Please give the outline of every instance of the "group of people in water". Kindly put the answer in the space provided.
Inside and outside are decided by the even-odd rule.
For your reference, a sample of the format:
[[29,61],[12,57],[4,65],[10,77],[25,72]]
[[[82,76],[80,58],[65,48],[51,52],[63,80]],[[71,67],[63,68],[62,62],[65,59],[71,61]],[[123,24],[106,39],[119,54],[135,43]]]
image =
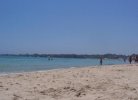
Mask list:
[[138,63],[138,55],[136,56],[130,56],[129,58],[129,62],[131,65],[132,61],[133,61],[137,63]]
[[[129,55],[128,60],[130,64],[134,61],[136,63],[138,63],[138,55],[134,56],[130,56]],[[103,65],[103,58],[101,56],[100,61],[100,65]],[[124,62],[126,62],[127,58],[124,58]]]

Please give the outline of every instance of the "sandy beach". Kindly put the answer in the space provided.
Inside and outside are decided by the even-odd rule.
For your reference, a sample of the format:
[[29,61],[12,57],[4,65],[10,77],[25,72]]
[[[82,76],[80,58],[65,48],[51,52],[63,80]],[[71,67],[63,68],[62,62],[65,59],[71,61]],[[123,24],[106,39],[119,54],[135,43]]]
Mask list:
[[138,100],[138,64],[134,64],[130,65],[126,65],[111,65],[101,66],[97,68],[90,67],[80,68],[63,69],[46,71],[38,72],[32,72],[15,74],[3,75],[0,76],[0,100]]

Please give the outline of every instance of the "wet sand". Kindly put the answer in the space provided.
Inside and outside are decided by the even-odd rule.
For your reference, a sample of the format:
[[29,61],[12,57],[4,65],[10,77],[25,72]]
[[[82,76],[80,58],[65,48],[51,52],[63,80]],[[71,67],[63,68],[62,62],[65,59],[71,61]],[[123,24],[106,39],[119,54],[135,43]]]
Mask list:
[[91,67],[79,68],[63,69],[46,71],[38,72],[32,72],[15,74],[3,75],[0,76],[0,100],[138,100],[138,64],[134,64],[130,65],[126,65],[117,65],[99,66],[96,68]]

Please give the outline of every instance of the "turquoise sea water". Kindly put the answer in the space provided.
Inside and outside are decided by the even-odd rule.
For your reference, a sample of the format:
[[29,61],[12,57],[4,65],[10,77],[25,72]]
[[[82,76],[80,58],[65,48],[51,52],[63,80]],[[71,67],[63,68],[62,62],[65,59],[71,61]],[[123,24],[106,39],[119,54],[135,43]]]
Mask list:
[[[48,60],[48,58],[40,57],[24,57],[16,56],[18,57],[12,56],[0,56],[0,73],[22,72],[33,71],[48,70],[53,69],[66,68],[77,67],[92,66],[99,65],[99,59],[86,59],[70,58],[53,58],[53,60]],[[104,59],[103,62],[104,65],[122,64],[124,64],[123,60],[121,59],[114,59],[116,60],[110,59]]]

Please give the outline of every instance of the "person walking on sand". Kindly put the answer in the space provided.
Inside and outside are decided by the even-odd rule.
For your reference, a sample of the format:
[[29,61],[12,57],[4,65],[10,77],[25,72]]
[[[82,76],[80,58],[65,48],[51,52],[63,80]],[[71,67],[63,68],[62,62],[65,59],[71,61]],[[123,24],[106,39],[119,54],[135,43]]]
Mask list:
[[132,61],[132,56],[130,56],[129,58],[129,62],[131,65]]
[[103,60],[101,56],[100,61],[100,65],[102,65],[103,64]]

